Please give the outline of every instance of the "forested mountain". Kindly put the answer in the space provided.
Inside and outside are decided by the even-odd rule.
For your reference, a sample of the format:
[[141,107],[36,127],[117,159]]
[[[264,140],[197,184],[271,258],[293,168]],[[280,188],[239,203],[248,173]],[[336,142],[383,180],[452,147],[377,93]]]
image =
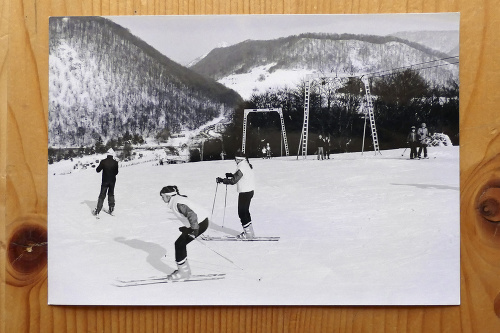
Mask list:
[[[257,67],[270,65],[268,72],[272,73],[278,70],[308,70],[320,73],[332,73],[356,75],[390,70],[416,64],[429,63],[428,67],[440,64],[456,63],[457,59],[450,59],[448,54],[434,50],[424,45],[394,36],[376,36],[345,34],[330,34],[308,33],[295,36],[263,41],[248,40],[232,46],[215,49],[190,68],[195,71],[205,76],[219,80],[230,75],[247,73]],[[422,76],[431,84],[444,85],[451,79],[458,78],[458,65],[449,65],[429,68],[422,72]]]
[[426,46],[434,50],[442,52],[450,56],[459,56],[459,47],[458,43],[459,39],[459,31],[457,30],[455,31],[407,31],[396,33],[391,35],[396,37]]
[[183,127],[189,129],[195,128],[224,113],[230,114],[241,101],[241,97],[237,93],[210,79],[196,73],[176,63],[133,35],[127,30],[107,19],[96,17],[54,17],[50,19],[49,60],[49,146],[77,146],[93,144],[99,137],[104,140],[121,135],[127,132],[144,136],[152,136],[166,128],[173,132]]

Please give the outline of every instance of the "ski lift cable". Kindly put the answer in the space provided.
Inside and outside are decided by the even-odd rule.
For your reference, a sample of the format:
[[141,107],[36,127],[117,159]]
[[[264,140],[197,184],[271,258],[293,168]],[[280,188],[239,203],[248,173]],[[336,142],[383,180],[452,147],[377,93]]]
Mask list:
[[[388,70],[384,70],[376,72],[368,73],[361,75],[373,76],[377,76],[373,74],[377,74],[387,72],[391,72],[398,71],[402,69],[412,68],[416,66],[422,65],[435,62],[458,58],[460,56],[452,56],[454,57],[450,57],[433,60],[405,66],[399,67],[392,69]],[[453,64],[457,64],[459,62],[447,62],[449,63],[438,65],[441,66]],[[388,73],[390,74],[386,74],[384,75],[389,75],[393,73]],[[433,67],[428,67],[431,68]]]
[[[444,66],[455,64],[459,64],[459,62],[454,62],[456,63],[450,63],[437,65],[425,67],[419,68],[412,68],[415,70],[421,70],[435,68],[439,67]],[[395,71],[390,73],[377,75],[371,75],[371,77],[380,77],[389,76],[403,71],[402,67],[401,69]]]
[[[409,65],[395,68],[388,70],[384,70],[376,72],[366,74],[364,75],[376,74],[386,72],[390,72],[401,69],[410,68],[421,65],[435,62],[458,58],[458,56],[452,56],[454,57],[450,57],[433,60],[419,63]],[[443,65],[454,64],[449,62],[447,62],[449,63]]]

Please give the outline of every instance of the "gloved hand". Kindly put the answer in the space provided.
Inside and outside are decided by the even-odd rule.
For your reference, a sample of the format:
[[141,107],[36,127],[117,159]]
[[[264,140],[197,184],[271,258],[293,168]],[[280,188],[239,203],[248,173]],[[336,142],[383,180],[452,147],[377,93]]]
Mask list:
[[193,229],[189,228],[193,231],[187,235],[189,236],[189,237],[193,239],[194,239],[198,236],[199,232],[199,229]]
[[217,177],[216,180],[217,183],[223,183],[223,179],[221,177]]

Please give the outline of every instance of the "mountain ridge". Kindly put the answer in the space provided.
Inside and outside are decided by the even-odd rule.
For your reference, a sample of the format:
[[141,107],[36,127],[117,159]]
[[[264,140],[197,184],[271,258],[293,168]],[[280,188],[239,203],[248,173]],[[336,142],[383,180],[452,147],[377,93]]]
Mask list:
[[[381,36],[345,34],[307,33],[298,35],[263,41],[248,40],[223,48],[217,48],[213,50],[190,68],[200,74],[214,79],[237,91],[247,99],[252,92],[262,92],[272,87],[280,79],[272,75],[278,71],[288,72],[284,76],[283,84],[298,83],[305,78],[305,74],[316,73],[332,73],[350,75],[359,75],[369,73],[374,73],[416,64],[429,64],[423,73],[423,77],[433,85],[446,85],[449,80],[458,80],[458,66],[452,64],[458,59],[452,58],[448,54],[413,41],[408,40],[395,36]],[[251,89],[249,80],[253,81],[256,87],[260,88]],[[258,72],[257,76],[249,78],[251,72]],[[265,77],[273,77],[267,85]],[[294,70],[295,74],[289,72]],[[245,84],[240,83],[245,80]]]

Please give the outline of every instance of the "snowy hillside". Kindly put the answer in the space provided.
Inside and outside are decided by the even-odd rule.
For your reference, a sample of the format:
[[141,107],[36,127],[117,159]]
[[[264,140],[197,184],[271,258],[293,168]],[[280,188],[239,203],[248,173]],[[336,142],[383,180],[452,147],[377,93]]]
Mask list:
[[460,295],[459,238],[459,147],[429,148],[430,160],[408,160],[408,150],[402,158],[403,149],[384,151],[376,157],[372,152],[332,155],[333,159],[321,161],[310,155],[307,160],[295,158],[251,159],[257,178],[257,187],[251,210],[255,231],[259,236],[281,236],[279,242],[210,242],[197,240],[188,245],[188,254],[193,274],[226,273],[223,280],[164,284],[119,288],[116,279],[138,279],[169,274],[175,269],[174,246],[180,224],[158,195],[163,185],[176,184],[181,192],[213,213],[210,235],[234,235],[242,231],[237,216],[237,196],[235,187],[227,187],[227,203],[224,211],[225,185],[216,185],[215,178],[235,170],[235,162],[230,160],[158,166],[153,162],[121,167],[116,186],[116,216],[103,213],[98,221],[91,214],[99,192],[101,175],[90,169],[63,175],[53,172],[58,165],[49,165],[48,190],[49,304],[121,304],[166,305],[215,304],[229,305],[282,304],[323,305],[328,304],[458,304]]
[[421,31],[417,32],[413,31],[409,31],[401,32],[393,34],[394,36],[414,42],[430,47],[430,48],[447,54],[451,56],[459,56],[458,50],[459,30],[455,31]]
[[271,73],[269,69],[276,64],[274,63],[263,66],[256,67],[247,73],[239,74],[232,74],[217,81],[218,82],[233,90],[237,91],[243,99],[250,100],[252,94],[262,94],[271,89],[282,88],[289,87],[287,88],[294,89],[309,74],[315,73],[314,71],[308,70],[277,70]]
[[223,110],[228,116],[241,101],[240,95],[213,80],[202,76],[173,61],[133,35],[126,29],[103,17],[75,17],[67,18],[53,17],[50,21],[49,68],[49,147],[76,147],[94,145],[99,136],[104,142],[122,136],[127,132],[145,137],[153,137],[166,128],[174,133],[182,127],[193,129],[216,118]]

